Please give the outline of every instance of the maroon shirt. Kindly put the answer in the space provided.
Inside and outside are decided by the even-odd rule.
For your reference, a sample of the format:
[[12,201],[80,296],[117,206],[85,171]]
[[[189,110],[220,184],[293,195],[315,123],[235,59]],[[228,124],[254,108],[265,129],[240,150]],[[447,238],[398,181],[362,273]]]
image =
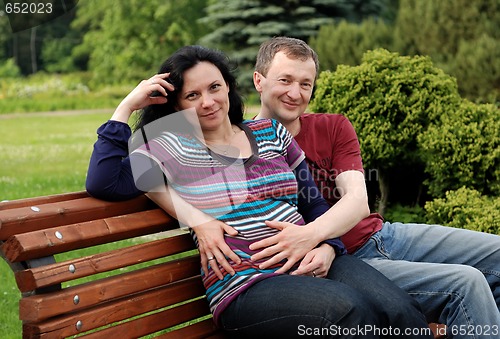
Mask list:
[[[313,114],[304,114],[300,117],[301,127],[300,133],[294,137],[306,155],[306,159],[315,181],[319,189],[330,205],[334,205],[340,198],[335,186],[335,179],[338,174],[348,170],[357,170],[364,173],[358,138],[352,125],[347,118],[339,114],[326,114],[317,113]],[[382,228],[383,218],[377,213],[373,213],[360,222],[341,238],[347,249],[348,253],[353,253],[369,239],[371,235]]]

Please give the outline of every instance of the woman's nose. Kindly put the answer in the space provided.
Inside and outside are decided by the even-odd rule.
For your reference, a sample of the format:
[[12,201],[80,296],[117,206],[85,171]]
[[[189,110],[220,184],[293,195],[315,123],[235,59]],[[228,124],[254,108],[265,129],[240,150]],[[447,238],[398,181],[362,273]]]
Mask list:
[[204,95],[202,98],[202,107],[207,108],[211,107],[214,103],[214,100],[212,96],[210,95]]

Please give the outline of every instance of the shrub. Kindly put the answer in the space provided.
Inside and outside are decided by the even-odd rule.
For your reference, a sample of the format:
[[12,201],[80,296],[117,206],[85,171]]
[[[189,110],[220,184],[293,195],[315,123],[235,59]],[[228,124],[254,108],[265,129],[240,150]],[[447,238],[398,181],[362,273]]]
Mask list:
[[495,234],[500,234],[500,197],[492,197],[482,196],[478,191],[463,187],[455,191],[447,191],[445,198],[434,199],[436,200],[426,203],[425,208],[427,215],[428,222],[455,227]]
[[0,62],[0,79],[3,78],[16,78],[20,76],[21,74],[19,67],[15,63],[14,59],[10,58],[12,59],[7,59],[2,65]]
[[422,158],[426,164],[426,171],[432,177],[426,181],[430,195],[437,197],[442,197],[444,192],[466,186],[487,195],[500,195],[500,110],[492,104],[486,104],[478,105],[464,100],[457,111],[442,116],[438,122],[432,125],[417,138]]
[[378,168],[391,167],[405,160],[414,159],[416,147],[416,137],[431,122],[457,108],[460,100],[455,79],[433,65],[430,58],[421,56],[410,57],[402,56],[383,49],[365,52],[362,65],[352,67],[340,64],[335,72],[325,71],[320,74],[310,109],[315,112],[341,113],[349,118],[358,134],[365,164],[369,167]]
[[[383,49],[366,52],[360,65],[355,67],[339,65],[335,72],[326,71],[321,73],[318,80],[314,97],[309,108],[315,112],[342,113],[350,119],[358,135],[365,167],[378,170],[380,175],[381,207],[378,212],[383,212],[386,197],[387,187],[383,180],[388,177],[391,169],[398,169],[400,173],[405,171],[401,169],[403,165],[412,168],[424,167],[417,153],[417,136],[425,130],[430,123],[456,110],[460,102],[456,80],[433,65],[430,58],[421,56],[409,57],[401,56]],[[404,179],[413,187],[416,180],[420,185],[422,179],[417,176],[412,176]]]

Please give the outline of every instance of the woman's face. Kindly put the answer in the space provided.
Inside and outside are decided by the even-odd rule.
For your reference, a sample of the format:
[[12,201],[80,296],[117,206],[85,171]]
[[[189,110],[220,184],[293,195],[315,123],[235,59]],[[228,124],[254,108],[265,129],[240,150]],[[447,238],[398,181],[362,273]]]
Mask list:
[[183,87],[178,96],[178,104],[180,110],[190,109],[195,109],[202,130],[214,130],[222,125],[223,120],[228,119],[229,105],[229,89],[221,73],[217,67],[211,63],[204,61],[185,71],[183,75],[184,81]]

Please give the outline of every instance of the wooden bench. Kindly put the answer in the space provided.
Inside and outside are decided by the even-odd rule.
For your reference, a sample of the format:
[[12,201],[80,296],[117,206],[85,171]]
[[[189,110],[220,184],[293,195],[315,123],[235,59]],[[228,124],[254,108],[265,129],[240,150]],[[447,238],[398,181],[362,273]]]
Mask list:
[[[180,230],[176,221],[170,217],[144,196],[124,202],[107,202],[90,197],[85,191],[44,197],[32,198],[0,203],[0,245],[2,256],[13,270],[17,285],[22,294],[19,304],[19,316],[23,324],[23,338],[59,338],[82,334],[90,338],[136,338],[149,335],[165,338],[224,338],[223,334],[214,324],[209,310],[200,276],[199,256],[189,233]],[[76,251],[84,248],[92,253],[83,255]],[[65,253],[66,259],[58,261],[59,253]],[[110,246],[98,246],[106,243],[117,244]]]
[[[0,248],[2,255],[14,272],[17,285],[22,294],[19,304],[19,316],[23,324],[23,338],[57,338],[81,335],[90,338],[136,338],[148,335],[161,338],[225,338],[224,333],[216,327],[210,314],[200,276],[199,256],[190,234],[180,230],[176,221],[144,196],[122,202],[107,202],[90,197],[86,192],[76,192],[0,203]],[[432,330],[444,333],[441,325],[431,324]],[[81,254],[81,249],[90,248],[92,253]],[[66,258],[60,259],[60,253],[65,253]],[[98,246],[113,242],[112,246]]]

